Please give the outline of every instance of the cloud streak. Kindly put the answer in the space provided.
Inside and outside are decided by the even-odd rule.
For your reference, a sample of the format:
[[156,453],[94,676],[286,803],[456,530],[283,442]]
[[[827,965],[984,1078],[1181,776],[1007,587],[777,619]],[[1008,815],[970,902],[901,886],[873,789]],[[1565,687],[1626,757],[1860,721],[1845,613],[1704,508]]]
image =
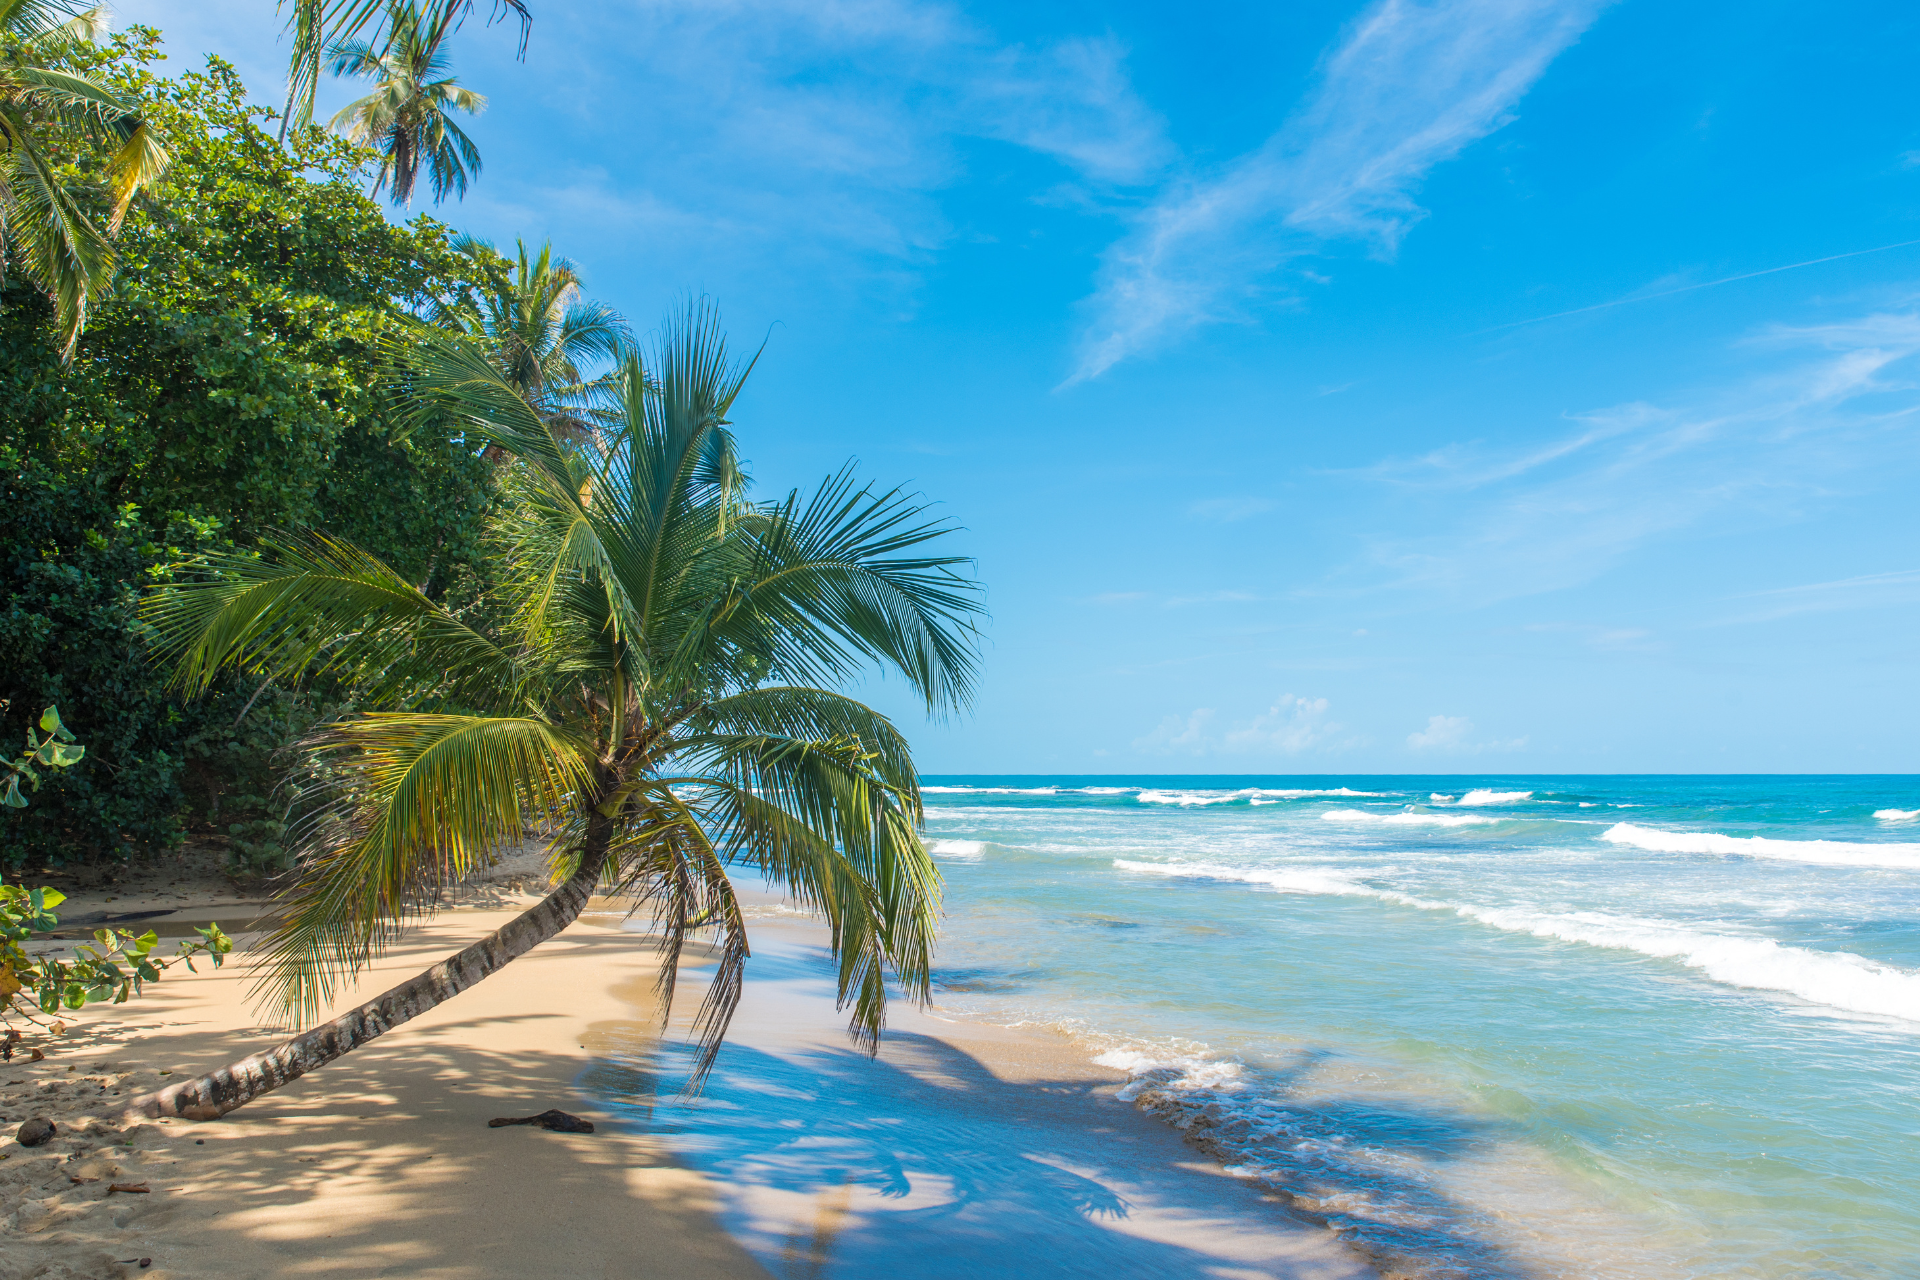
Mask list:
[[[681,279],[688,261],[761,280],[826,277],[866,290],[876,278],[908,279],[955,234],[940,197],[966,178],[964,144],[972,138],[1000,142],[1055,161],[1063,177],[1097,191],[1156,181],[1173,154],[1162,120],[1132,89],[1124,46],[1106,35],[1008,42],[952,5],[924,0],[643,0],[621,16],[543,10],[527,68],[509,66],[500,51],[475,46],[498,65],[472,76],[495,94],[493,113],[536,110],[552,123],[559,156],[609,156],[606,166],[503,162],[468,204],[491,223],[518,228],[563,218],[617,244],[622,255]],[[582,236],[555,228],[572,245]]]
[[1379,0],[1363,14],[1324,62],[1319,83],[1299,112],[1261,147],[1217,174],[1188,181],[1157,199],[1106,257],[1071,383],[1097,376],[1117,363],[1202,324],[1235,318],[1276,268],[1331,241],[1359,241],[1381,256],[1392,254],[1410,227],[1424,215],[1413,194],[1429,171],[1512,119],[1513,108],[1555,58],[1591,24],[1608,0]]
[[[1701,389],[1689,402],[1666,406],[1635,402],[1581,415],[1562,441],[1506,454],[1452,445],[1407,462],[1391,461],[1361,474],[1419,501],[1424,489],[1452,506],[1461,490],[1478,494],[1456,526],[1415,537],[1379,537],[1370,546],[1372,589],[1441,591],[1482,603],[1566,587],[1589,580],[1651,541],[1702,528],[1726,529],[1780,523],[1857,485],[1868,460],[1881,467],[1912,454],[1911,424],[1920,404],[1920,310],[1895,309],[1812,326],[1770,328],[1743,345],[1763,353],[1759,368],[1746,380]],[[1875,591],[1829,592],[1821,600],[1881,598],[1904,584],[1884,584]],[[1807,600],[1778,600],[1760,610],[1778,616],[1820,607]]]
[[1222,724],[1213,708],[1199,708],[1184,716],[1167,715],[1153,731],[1132,741],[1136,750],[1150,755],[1223,756],[1247,756],[1296,755],[1314,749],[1337,750],[1362,744],[1345,734],[1343,726],[1326,718],[1331,704],[1324,698],[1304,698],[1289,694],[1281,696],[1267,710],[1241,720]]

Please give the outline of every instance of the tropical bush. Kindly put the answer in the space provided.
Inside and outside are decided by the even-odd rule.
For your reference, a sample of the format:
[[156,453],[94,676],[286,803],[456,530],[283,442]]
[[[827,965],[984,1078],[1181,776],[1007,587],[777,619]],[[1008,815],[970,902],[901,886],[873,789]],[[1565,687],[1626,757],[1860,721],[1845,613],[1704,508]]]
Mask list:
[[[0,827],[0,864],[132,857],[176,845],[191,826],[239,837],[259,870],[284,862],[272,830],[273,752],[304,730],[333,691],[322,682],[301,695],[231,677],[192,703],[170,692],[146,655],[135,604],[182,557],[216,549],[246,554],[265,530],[319,525],[353,538],[435,599],[471,593],[495,471],[459,434],[428,424],[396,434],[379,391],[379,340],[397,324],[486,285],[499,264],[453,248],[447,228],[425,217],[396,227],[365,194],[364,152],[315,128],[275,137],[270,111],[250,105],[232,68],[218,61],[168,80],[153,73],[158,33],[135,26],[98,46],[74,45],[70,64],[136,103],[173,157],[165,176],[131,206],[115,246],[119,264],[113,292],[94,304],[70,365],[62,364],[63,331],[47,298],[15,272],[0,298],[0,699],[0,735],[18,742],[31,715],[52,702],[68,707],[89,754]],[[103,145],[82,129],[53,130],[44,142],[74,191],[110,217]]]

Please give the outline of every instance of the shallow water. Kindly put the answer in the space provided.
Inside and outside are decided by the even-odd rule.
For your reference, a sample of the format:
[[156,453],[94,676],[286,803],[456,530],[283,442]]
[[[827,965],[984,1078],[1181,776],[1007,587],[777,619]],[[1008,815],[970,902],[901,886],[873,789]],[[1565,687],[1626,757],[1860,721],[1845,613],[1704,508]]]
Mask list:
[[[1273,1189],[1408,1273],[1431,1277],[1888,1278],[1920,1275],[1920,778],[1494,777],[1472,778],[928,778],[928,841],[948,880],[935,996],[943,1012],[1001,1024],[1035,1023],[1070,1032],[1086,1056],[1133,1073],[1125,1093],[1187,1132],[1239,1177]],[[1210,1274],[1116,1233],[1111,1211],[1062,1186],[995,1125],[1004,1102],[941,1095],[843,1050],[740,1043],[725,1050],[707,1098],[695,1106],[667,1097],[685,1053],[612,1055],[589,1086],[722,1181],[728,1227],[782,1275],[938,1277],[993,1273],[1062,1275],[1062,1248],[1101,1275]],[[828,1001],[826,966],[775,949],[751,962],[764,999]]]
[[949,880],[937,1000],[991,1022],[1034,1021],[1079,1031],[1090,1054],[1139,1074],[1134,1089],[1170,1119],[1198,1126],[1226,1160],[1289,1191],[1300,1205],[1439,1276],[1913,1277],[1920,1241],[1920,780],[1909,777],[1499,777],[1471,778],[928,778],[928,838]]

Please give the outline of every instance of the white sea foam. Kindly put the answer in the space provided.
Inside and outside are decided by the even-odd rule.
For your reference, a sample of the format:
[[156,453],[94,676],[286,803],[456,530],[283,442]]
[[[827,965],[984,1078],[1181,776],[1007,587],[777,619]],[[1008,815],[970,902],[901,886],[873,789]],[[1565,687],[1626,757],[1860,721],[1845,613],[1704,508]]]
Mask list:
[[1875,811],[1872,817],[1884,821],[1911,821],[1920,820],[1920,809],[1904,810],[1889,808]]
[[1181,1089],[1238,1089],[1244,1085],[1245,1069],[1240,1063],[1212,1058],[1203,1052],[1184,1052],[1168,1049],[1116,1048],[1097,1055],[1091,1060],[1096,1064],[1127,1072],[1132,1079],[1116,1093],[1120,1100],[1133,1101],[1142,1090],[1155,1084],[1177,1080]]
[[1115,859],[1114,867],[1129,871],[1241,881],[1293,893],[1368,897],[1426,910],[1450,912],[1499,929],[1674,960],[1727,986],[1784,993],[1832,1009],[1894,1017],[1920,1023],[1920,973],[1879,963],[1849,952],[1831,952],[1784,945],[1770,938],[1705,931],[1669,921],[1640,919],[1590,911],[1555,913],[1438,901],[1366,884],[1342,873],[1322,868],[1241,868],[1205,863],[1147,863]]
[[960,839],[933,839],[924,841],[927,851],[934,856],[963,861],[979,861],[984,855],[987,848],[986,842]]
[[1388,795],[1393,793],[1359,791],[1343,788],[1324,789],[1245,788],[1231,791],[1211,790],[1176,790],[1146,789],[1139,792],[1137,800],[1145,804],[1160,804],[1186,807],[1228,804],[1244,801],[1251,803],[1270,802],[1286,799],[1304,799],[1324,797],[1372,797]]
[[1144,790],[1135,797],[1143,804],[1160,804],[1187,807],[1230,803],[1243,798],[1242,793],[1231,793],[1184,791]]
[[1471,815],[1412,813],[1379,814],[1350,809],[1335,809],[1321,814],[1323,820],[1346,821],[1359,821],[1398,825],[1464,826],[1497,823],[1507,819]]
[[1461,797],[1457,803],[1462,806],[1479,806],[1512,803],[1530,799],[1534,793],[1530,791],[1518,791],[1500,792],[1482,788],[1471,790]]
[[1738,855],[1807,863],[1901,869],[1920,869],[1920,843],[1864,843],[1818,840],[1785,840],[1762,837],[1740,837],[1708,832],[1675,832],[1618,822],[1601,835],[1603,840],[1655,852]]

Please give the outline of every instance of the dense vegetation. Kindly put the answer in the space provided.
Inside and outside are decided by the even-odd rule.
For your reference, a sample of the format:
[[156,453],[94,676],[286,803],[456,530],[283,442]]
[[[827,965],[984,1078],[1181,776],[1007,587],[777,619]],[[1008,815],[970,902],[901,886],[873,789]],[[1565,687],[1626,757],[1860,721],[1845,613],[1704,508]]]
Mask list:
[[[218,62],[168,80],[153,73],[158,34],[135,27],[75,59],[138,103],[173,155],[164,177],[132,205],[116,243],[120,263],[111,293],[95,304],[69,366],[51,302],[15,271],[0,298],[0,698],[0,734],[18,742],[31,718],[56,702],[90,750],[0,829],[0,862],[12,866],[130,858],[176,846],[193,827],[231,833],[242,869],[277,870],[284,861],[272,804],[273,755],[341,692],[323,683],[302,694],[234,676],[192,701],[170,692],[145,653],[136,608],[139,595],[185,553],[251,548],[266,530],[322,526],[372,551],[435,598],[469,592],[495,468],[460,437],[429,424],[398,434],[378,388],[378,341],[398,323],[494,285],[501,263],[426,217],[395,227],[364,192],[365,153],[314,128],[276,138],[268,111],[249,105],[232,69]],[[102,145],[77,129],[54,139],[72,186],[105,213],[110,200]]]

